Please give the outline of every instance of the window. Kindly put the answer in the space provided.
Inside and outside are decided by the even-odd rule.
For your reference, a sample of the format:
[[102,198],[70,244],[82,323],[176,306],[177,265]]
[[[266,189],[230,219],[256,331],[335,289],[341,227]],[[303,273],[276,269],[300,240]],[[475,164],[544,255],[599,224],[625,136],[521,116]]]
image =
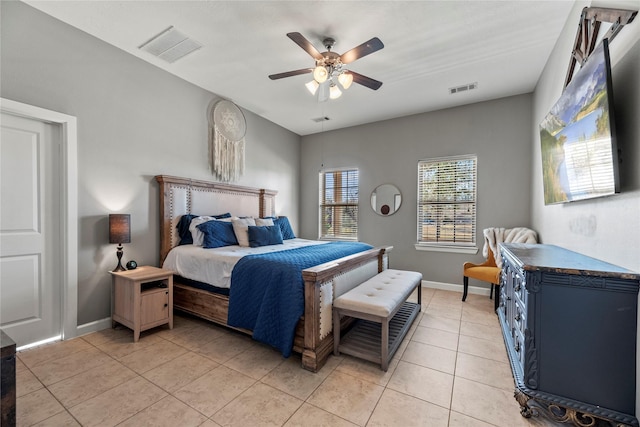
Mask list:
[[358,222],[358,209],[359,175],[357,169],[345,169],[343,170],[329,170],[320,172],[320,195],[319,199],[320,213],[320,239],[328,239],[357,240]]
[[417,234],[418,246],[424,246],[447,248],[475,248],[477,164],[477,157],[473,155],[465,156],[440,158],[418,161],[418,193]]

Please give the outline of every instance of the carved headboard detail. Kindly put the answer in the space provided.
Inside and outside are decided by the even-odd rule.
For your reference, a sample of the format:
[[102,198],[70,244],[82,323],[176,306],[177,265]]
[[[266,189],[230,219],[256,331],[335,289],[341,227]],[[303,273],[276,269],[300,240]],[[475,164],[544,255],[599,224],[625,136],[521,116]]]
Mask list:
[[209,215],[222,214],[228,212],[235,216],[249,216],[260,217],[271,216],[275,214],[275,197],[278,191],[239,186],[225,183],[203,181],[163,175],[159,175],[155,177],[160,186],[160,263],[162,264],[168,252],[178,244],[179,237],[177,233],[176,226],[181,216],[186,214]]

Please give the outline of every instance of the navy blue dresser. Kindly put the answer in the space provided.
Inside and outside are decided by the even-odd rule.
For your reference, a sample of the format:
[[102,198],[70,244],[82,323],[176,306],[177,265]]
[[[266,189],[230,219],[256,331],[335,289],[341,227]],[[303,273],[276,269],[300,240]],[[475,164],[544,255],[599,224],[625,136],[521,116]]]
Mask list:
[[636,344],[637,306],[640,275],[629,270],[552,245],[530,244],[501,244],[501,254],[503,262],[498,314],[516,385],[515,395],[524,417],[543,414],[557,421],[573,423],[577,425],[592,425],[602,422],[618,425],[639,426],[635,411],[636,389]]
[[12,427],[16,425],[16,362],[15,358],[16,348],[16,343],[0,329],[0,369],[1,373],[0,378],[0,426],[5,427]]

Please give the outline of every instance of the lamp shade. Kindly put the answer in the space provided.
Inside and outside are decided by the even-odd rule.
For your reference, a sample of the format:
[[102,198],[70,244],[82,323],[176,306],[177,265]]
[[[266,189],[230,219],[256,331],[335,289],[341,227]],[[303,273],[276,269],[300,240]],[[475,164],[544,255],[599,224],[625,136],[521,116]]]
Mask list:
[[312,95],[315,95],[317,91],[319,86],[320,86],[319,83],[314,80],[311,81],[305,84],[306,87]]
[[330,99],[335,99],[339,98],[342,94],[342,93],[335,83],[330,86]]
[[345,90],[349,88],[351,85],[353,81],[353,75],[349,73],[343,72],[338,76],[338,80],[339,82]]
[[131,242],[130,235],[130,214],[109,214],[109,243],[114,243],[118,244]]
[[326,67],[321,65],[317,66],[316,66],[313,72],[313,76],[315,80],[319,83],[322,83],[326,81],[329,77],[329,73]]

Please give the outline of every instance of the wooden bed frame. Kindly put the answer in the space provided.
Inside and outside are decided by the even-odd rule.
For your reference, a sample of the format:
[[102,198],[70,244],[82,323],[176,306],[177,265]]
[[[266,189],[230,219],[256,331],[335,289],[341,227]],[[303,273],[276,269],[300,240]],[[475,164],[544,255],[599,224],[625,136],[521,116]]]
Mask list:
[[[333,350],[332,300],[388,267],[388,247],[381,247],[345,257],[307,269],[302,272],[305,289],[305,312],[297,326],[293,349],[302,355],[302,366],[306,369],[316,372],[322,367]],[[160,263],[162,264],[167,254],[180,240],[175,226],[183,214],[213,215],[228,212],[237,216],[252,216],[262,217],[275,215],[275,191],[161,175],[157,175],[156,179],[160,186]],[[184,285],[175,277],[174,282],[174,308],[222,325],[227,326],[228,296],[209,292]],[[250,335],[251,331],[241,330]]]

